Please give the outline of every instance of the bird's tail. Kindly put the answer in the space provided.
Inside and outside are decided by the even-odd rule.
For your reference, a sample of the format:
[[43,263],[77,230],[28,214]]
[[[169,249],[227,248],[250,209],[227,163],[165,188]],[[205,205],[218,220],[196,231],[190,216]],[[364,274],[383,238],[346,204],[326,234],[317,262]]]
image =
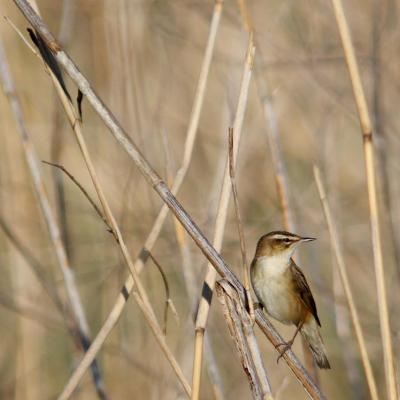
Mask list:
[[311,351],[313,357],[315,361],[319,368],[324,369],[330,369],[331,367],[326,355],[326,350],[321,337],[317,323],[312,316],[308,321],[304,323],[303,327],[301,329],[301,333],[304,338],[307,342]]

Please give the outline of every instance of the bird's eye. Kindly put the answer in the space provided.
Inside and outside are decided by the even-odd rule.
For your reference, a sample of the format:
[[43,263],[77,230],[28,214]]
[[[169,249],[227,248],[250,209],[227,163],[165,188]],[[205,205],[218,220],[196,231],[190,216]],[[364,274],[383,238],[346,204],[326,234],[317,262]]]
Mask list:
[[288,244],[289,243],[291,242],[289,238],[285,238],[284,240],[283,238],[284,243]]

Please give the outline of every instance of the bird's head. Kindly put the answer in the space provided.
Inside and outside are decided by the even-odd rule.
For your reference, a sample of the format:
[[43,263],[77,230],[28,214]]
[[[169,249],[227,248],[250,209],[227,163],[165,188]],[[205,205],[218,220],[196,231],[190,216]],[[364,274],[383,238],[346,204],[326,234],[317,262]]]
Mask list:
[[279,256],[286,257],[290,258],[299,244],[315,240],[315,238],[307,237],[302,237],[298,235],[291,233],[283,231],[273,231],[261,237],[258,242],[257,245],[255,257],[274,256]]

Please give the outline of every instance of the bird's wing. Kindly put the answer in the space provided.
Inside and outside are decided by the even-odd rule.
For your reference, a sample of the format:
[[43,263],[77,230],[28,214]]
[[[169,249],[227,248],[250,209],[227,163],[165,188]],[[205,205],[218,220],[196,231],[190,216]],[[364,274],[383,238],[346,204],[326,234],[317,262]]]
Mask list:
[[312,314],[317,322],[320,327],[321,325],[317,312],[316,305],[312,294],[308,284],[304,275],[300,269],[292,259],[290,267],[292,271],[293,281],[294,287],[300,298],[306,307]]

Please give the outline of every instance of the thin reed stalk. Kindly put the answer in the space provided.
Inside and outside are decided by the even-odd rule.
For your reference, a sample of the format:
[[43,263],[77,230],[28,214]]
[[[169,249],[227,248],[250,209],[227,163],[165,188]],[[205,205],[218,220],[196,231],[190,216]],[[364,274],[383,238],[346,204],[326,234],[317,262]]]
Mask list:
[[[81,123],[72,104],[67,97],[61,87],[57,83],[56,89],[64,107],[65,112],[73,129],[94,186],[104,212],[105,217],[116,241],[121,250],[124,259],[132,275],[135,284],[137,288],[138,294],[135,291],[134,296],[136,302],[140,296],[140,303],[138,303],[158,342],[187,394],[190,395],[191,389],[184,376],[179,365],[175,359],[164,338],[163,330],[158,323],[153,309],[145,289],[139,277],[138,271],[136,269],[118,225],[106,198],[98,177],[81,131]],[[68,398],[72,392],[68,391],[64,391],[59,397],[60,400]],[[56,78],[52,79],[56,84]]]
[[[107,220],[103,213],[82,185],[66,168],[61,165],[45,161],[43,163],[50,165],[56,168],[66,174],[71,180],[78,187],[85,197],[89,202],[97,214],[102,220],[110,233],[113,233],[112,227]],[[165,273],[163,269],[159,263],[149,251],[149,256],[159,271],[163,281],[166,293],[166,298],[164,310],[164,325],[163,330],[164,336],[166,333],[167,315],[169,307],[174,315],[179,324],[179,317],[176,310],[175,306],[170,296],[170,291],[168,281]],[[0,216],[0,226],[2,226],[2,220]]]
[[[135,291],[133,291],[133,295],[140,308],[156,339],[160,346],[163,350],[167,358],[183,387],[189,398],[191,395],[191,389],[189,384],[173,354],[169,349],[169,347],[156,319],[152,317],[152,310],[148,308],[147,304],[143,301],[141,296]],[[66,399],[70,397],[70,393],[66,393],[65,396],[61,395],[58,399],[61,400]]]
[[[75,135],[94,186],[102,206],[107,224],[110,228],[116,241],[120,248],[124,259],[131,273],[141,299],[140,307],[142,311],[146,316],[146,321],[149,323],[156,338],[187,394],[190,395],[191,389],[172,353],[163,337],[163,331],[158,323],[153,309],[132,260],[118,225],[103,191],[88,150],[82,134],[81,126],[81,122],[70,100],[61,86],[58,80],[52,72],[48,69],[56,90]],[[72,392],[64,391],[59,398],[61,399],[68,398]],[[29,0],[36,6],[36,10],[38,10],[35,0]],[[138,296],[133,296],[137,300]]]
[[347,21],[344,13],[342,0],[332,0],[343,49],[351,81],[359,118],[363,140],[368,193],[374,262],[377,288],[377,293],[384,362],[387,393],[389,399],[393,400],[397,399],[397,386],[393,354],[392,342],[387,300],[380,228],[380,224],[375,167],[375,161],[372,126],[370,118],[356,58]]
[[[200,392],[202,359],[202,346],[197,342],[202,342],[208,319],[217,273],[210,262],[208,263],[207,270],[203,285],[202,294],[200,300],[196,318],[195,349],[193,364],[192,389],[192,400],[198,400]],[[255,50],[251,36],[250,35],[242,75],[238,102],[234,124],[235,136],[233,146],[233,156],[236,160],[238,154],[242,128],[251,77],[252,68]],[[217,212],[213,242],[213,246],[218,252],[221,250],[226,222],[231,191],[229,160],[227,160],[223,179],[222,187]]]
[[[282,218],[284,229],[290,232],[296,232],[296,226],[292,210],[290,206],[289,186],[286,169],[281,150],[279,125],[276,116],[273,105],[271,93],[262,72],[260,66],[262,62],[262,49],[259,48],[260,56],[255,61],[254,72],[256,85],[259,98],[263,111],[263,113],[267,126],[266,132],[271,156],[275,182]],[[239,8],[243,24],[247,32],[253,34],[256,46],[258,46],[257,40],[257,36],[254,32],[253,22],[245,0],[238,0]],[[318,371],[307,342],[301,337],[302,346],[305,365],[312,375],[314,379],[318,382]]]
[[[169,305],[177,318],[177,314],[174,306],[169,296],[169,286],[162,268],[152,255],[148,254],[156,265],[162,276],[166,290],[167,296],[164,320],[164,328],[161,329],[155,317],[154,313],[146,294],[145,295],[144,302],[138,293],[134,290],[134,297],[138,304],[157,340],[181,383],[189,397],[190,395],[190,387],[184,376],[182,371],[167,344],[164,337],[165,336],[166,322],[166,314]],[[113,233],[114,237],[118,244],[123,240],[122,237],[118,237],[110,223],[79,182],[63,167],[59,165],[51,163],[47,163],[59,168],[68,175],[79,188],[91,204],[97,213],[106,225],[111,233]],[[64,391],[59,398],[68,398],[72,393],[64,390]],[[136,284],[141,285],[140,281]]]
[[235,211],[238,229],[242,259],[243,277],[244,287],[246,292],[247,302],[249,309],[251,319],[254,324],[254,305],[251,297],[250,284],[250,274],[248,266],[246,245],[245,240],[242,221],[240,210],[237,188],[235,174],[236,165],[236,161],[233,156],[234,152],[234,143],[233,134],[234,136],[233,128],[229,128],[229,172],[231,183],[232,189],[232,193],[234,201]]
[[[63,178],[60,170],[52,169],[55,194],[56,212],[57,212],[62,238],[67,255],[71,259],[72,250],[69,227],[68,223],[66,198]],[[64,146],[64,136],[59,134],[62,128],[63,114],[57,101],[55,100],[52,119],[52,130],[50,142],[50,149],[51,159],[56,162],[59,162]],[[60,43],[65,47],[69,42],[74,26],[75,8],[72,0],[63,0],[62,5],[62,14],[60,20],[60,25],[57,36]],[[57,93],[51,93],[56,99]]]
[[314,175],[329,231],[331,239],[331,243],[334,251],[341,280],[348,305],[356,336],[366,377],[370,393],[371,399],[375,400],[379,399],[375,380],[369,358],[363,332],[354,300],[349,280],[342,250],[340,245],[337,231],[322,181],[320,172],[318,168],[314,165]]
[[[266,130],[271,155],[278,198],[281,209],[284,228],[294,232],[296,229],[289,201],[289,188],[286,170],[281,151],[279,125],[275,113],[272,101],[272,97],[268,86],[262,75],[262,70],[261,66],[262,60],[261,56],[255,60],[254,73],[256,85],[265,120],[268,127]],[[239,7],[243,25],[248,33],[254,35],[255,46],[258,46],[257,40],[257,36],[254,32],[253,24],[250,13],[248,9],[246,0],[238,0]],[[259,51],[262,55],[262,50],[260,47]]]
[[[187,133],[184,148],[184,154],[181,166],[177,173],[173,182],[172,192],[176,194],[179,190],[183,182],[190,165],[195,139],[197,135],[199,119],[204,98],[206,85],[221,15],[223,2],[221,1],[216,1],[210,27],[210,31],[199,79]],[[112,309],[105,322],[86,353],[72,375],[64,388],[62,396],[68,396],[73,392],[107,337],[116,324],[134,287],[134,279],[129,275]],[[159,213],[148,237],[145,242],[144,246],[134,264],[133,269],[140,273],[160,233],[168,212],[168,208],[165,204]],[[69,106],[69,102],[64,102],[70,121],[74,118],[73,129],[80,129],[80,125],[75,115],[75,111]],[[80,145],[85,144],[79,139],[83,137],[79,133],[78,138]],[[87,150],[83,150],[87,155]],[[164,342],[159,340],[162,345]],[[188,386],[185,382],[184,387]]]
[[64,305],[62,300],[52,281],[47,277],[43,267],[30,251],[22,242],[20,238],[18,238],[16,234],[11,227],[5,220],[2,215],[0,218],[0,226],[6,237],[11,241],[14,246],[23,257],[31,268],[38,280],[41,284],[48,295],[60,313],[64,314]]
[[[55,253],[58,265],[63,276],[67,294],[74,320],[78,327],[82,347],[85,351],[87,344],[90,340],[90,330],[77,287],[75,282],[74,275],[69,263],[65,249],[61,240],[60,231],[51,207],[40,169],[40,163],[37,156],[29,133],[25,124],[22,110],[8,65],[2,42],[0,41],[0,77],[2,81],[5,93],[9,101],[17,126],[17,132],[21,139],[25,156],[38,203],[43,215]],[[94,363],[92,370],[93,381],[100,399],[106,399],[107,397],[103,383],[96,362],[93,358]]]
[[[87,80],[78,69],[73,62],[55,41],[47,27],[25,0],[13,0],[25,17],[39,33],[50,49],[52,49],[57,60],[63,68],[77,85],[118,142],[132,159],[143,176],[168,206],[184,227],[199,248],[221,276],[226,278],[237,290],[243,301],[245,297],[244,290],[240,282],[216,250],[208,241],[201,231],[174,196],[171,191],[140,152],[136,146],[109,110],[95,93]],[[315,399],[324,399],[323,394],[291,350],[287,350],[283,357],[293,372],[310,396]],[[271,342],[276,345],[283,340],[260,310],[255,310],[256,322]]]
[[[181,256],[182,264],[182,270],[187,293],[190,303],[190,322],[195,323],[196,314],[198,305],[196,298],[197,288],[195,272],[193,269],[192,257],[188,241],[185,235],[185,232],[182,226],[177,219],[173,216],[175,232]],[[208,335],[204,332],[204,346],[203,348],[203,337],[202,340],[201,347],[199,350],[199,344],[197,343],[194,351],[194,355],[198,353],[198,351],[204,348],[205,361],[209,380],[210,380],[216,399],[220,400],[224,399],[224,391],[220,372],[216,361],[214,352]],[[185,349],[185,355],[189,350]],[[194,336],[196,341],[197,332]]]
[[[60,99],[66,114],[73,130],[81,151],[97,194],[99,198],[104,214],[104,218],[122,252],[123,257],[131,273],[141,299],[140,307],[142,311],[146,316],[146,320],[150,325],[157,340],[187,394],[190,395],[191,389],[164,338],[163,330],[159,325],[153,309],[131,258],[123,237],[103,191],[88,150],[82,134],[81,123],[71,101],[67,96],[54,74],[49,69],[57,94]],[[72,393],[69,389],[63,391],[59,397],[61,399],[68,398]],[[29,0],[36,5],[36,9],[38,9],[34,0]],[[137,300],[138,296],[135,294],[134,298]]]
[[[156,338],[187,394],[190,395],[191,390],[179,366],[167,344],[164,338],[163,330],[158,323],[154,311],[144,287],[140,279],[121,232],[103,191],[93,164],[90,157],[86,144],[81,131],[81,124],[74,112],[74,109],[62,91],[59,91],[59,95],[64,97],[63,102],[65,110],[75,134],[97,194],[101,203],[108,225],[111,229],[116,241],[120,248],[124,259],[132,275],[133,280],[137,288],[138,294],[134,293],[134,297],[136,301],[140,297],[140,303],[138,303],[143,313],[146,317],[146,321],[149,323]],[[71,393],[67,392],[59,396],[60,400],[69,397]]]

